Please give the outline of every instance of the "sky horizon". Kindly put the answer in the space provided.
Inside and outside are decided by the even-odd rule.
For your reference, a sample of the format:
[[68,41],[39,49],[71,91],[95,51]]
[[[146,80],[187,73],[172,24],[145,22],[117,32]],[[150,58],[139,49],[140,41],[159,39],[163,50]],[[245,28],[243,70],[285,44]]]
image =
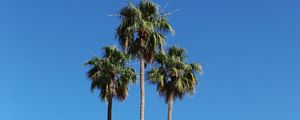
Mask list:
[[[198,62],[204,64],[204,76],[198,76],[199,82],[195,95],[185,97],[183,101],[174,101],[173,120],[291,120],[298,120],[300,116],[300,86],[299,55],[300,47],[300,1],[296,0],[192,0],[188,1],[162,0],[153,0],[163,6],[168,4],[165,10],[170,11],[177,10],[168,18],[176,34],[167,36],[167,47],[174,45],[187,49],[187,62]],[[0,7],[0,102],[0,120],[105,120],[107,107],[98,97],[97,92],[91,94],[90,87],[90,82],[85,75],[89,67],[82,65],[95,54],[100,56],[102,47],[108,45],[117,45],[114,32],[119,22],[118,18],[110,15],[117,13],[120,9],[127,4],[127,0],[102,1],[95,0],[0,0]],[[131,85],[128,98],[123,102],[113,101],[113,119],[139,120],[139,85]],[[145,120],[167,120],[167,106],[162,98],[157,95],[155,86],[146,81],[145,85],[146,89]],[[136,60],[133,67],[137,67],[138,63]],[[139,0],[130,0],[135,4]]]

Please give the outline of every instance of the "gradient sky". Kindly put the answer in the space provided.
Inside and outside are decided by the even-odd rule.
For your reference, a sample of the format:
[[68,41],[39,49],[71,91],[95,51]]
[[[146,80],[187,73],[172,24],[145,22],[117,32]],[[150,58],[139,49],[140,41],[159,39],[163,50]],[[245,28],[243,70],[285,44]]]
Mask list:
[[[188,53],[188,61],[199,62],[205,64],[204,71],[204,76],[199,77],[200,82],[197,87],[197,93],[193,96],[187,96],[182,102],[176,101],[174,105],[173,120],[300,120],[300,53],[300,0],[156,0],[162,5],[170,3],[165,11],[180,9],[169,18],[176,31],[176,36],[168,36],[168,46],[175,44],[186,49]],[[108,16],[117,12],[122,6],[126,5],[128,0],[0,0],[0,120],[106,120],[106,104],[100,101],[97,92],[93,94],[89,91],[90,84],[85,74],[87,70],[83,63],[95,54],[101,55],[100,48],[106,45],[116,45],[117,43],[114,37],[114,31],[119,22],[118,18]],[[130,91],[128,99],[123,103],[114,102],[113,109],[113,120],[139,120],[139,85],[132,85]],[[146,84],[146,103],[145,120],[165,120],[167,116],[167,107],[161,97],[157,96],[155,86]]]

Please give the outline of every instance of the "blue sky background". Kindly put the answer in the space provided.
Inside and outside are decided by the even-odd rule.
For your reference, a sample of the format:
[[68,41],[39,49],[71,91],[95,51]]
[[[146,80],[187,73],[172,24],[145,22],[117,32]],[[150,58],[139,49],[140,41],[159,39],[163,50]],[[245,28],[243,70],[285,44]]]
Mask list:
[[[182,102],[176,101],[174,105],[173,120],[300,120],[300,70],[300,53],[300,0],[294,0],[156,0],[162,5],[170,3],[166,10],[181,9],[174,13],[170,20],[176,31],[176,36],[168,36],[168,46],[175,44],[188,50],[189,61],[200,62],[205,64],[204,76],[199,77],[200,83],[197,87],[197,93],[192,97],[188,96]],[[92,52],[101,55],[100,48],[105,45],[113,45],[117,43],[114,37],[114,30],[118,24],[118,18],[107,16],[117,12],[122,6],[126,5],[126,0],[0,0],[0,120],[106,120],[106,105],[98,99],[97,93],[93,94],[89,91],[90,84],[85,74],[88,68],[83,66],[84,62],[93,56]],[[139,120],[139,92],[138,85],[132,85],[128,99],[123,103],[114,102],[113,109],[113,120]],[[162,99],[156,95],[155,86],[146,84],[146,120],[165,120],[167,115],[167,107]]]

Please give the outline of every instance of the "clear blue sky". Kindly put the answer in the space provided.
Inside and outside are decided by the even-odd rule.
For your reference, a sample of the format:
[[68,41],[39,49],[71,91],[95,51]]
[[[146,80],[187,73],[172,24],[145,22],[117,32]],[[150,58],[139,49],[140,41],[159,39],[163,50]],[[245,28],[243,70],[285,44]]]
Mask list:
[[[192,97],[187,96],[182,102],[176,101],[174,105],[174,120],[300,120],[300,113],[300,62],[300,33],[300,0],[156,0],[162,5],[171,1],[166,10],[180,9],[169,18],[176,31],[176,36],[168,36],[168,46],[175,44],[188,50],[189,61],[205,63],[204,77],[199,77],[200,83],[197,87],[197,93]],[[114,37],[114,30],[118,23],[118,19],[109,15],[117,12],[122,6],[126,5],[126,0],[0,0],[0,120],[106,120],[106,105],[98,99],[97,94],[92,94],[89,89],[90,85],[85,73],[88,69],[82,65],[86,60],[92,57],[94,53],[100,55],[100,48],[105,45],[112,45],[117,43]],[[114,102],[113,109],[113,120],[139,120],[139,92],[138,85],[133,85],[130,90],[130,94],[127,100],[123,103]],[[155,86],[146,84],[146,120],[166,120],[167,107],[162,99],[156,95]]]

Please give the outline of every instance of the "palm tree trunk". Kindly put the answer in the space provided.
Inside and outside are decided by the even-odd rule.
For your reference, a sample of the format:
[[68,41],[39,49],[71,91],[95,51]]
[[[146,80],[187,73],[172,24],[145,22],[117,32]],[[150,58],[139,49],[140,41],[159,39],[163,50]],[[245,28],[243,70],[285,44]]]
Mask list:
[[173,103],[174,99],[173,98],[173,94],[171,94],[169,99],[168,106],[168,120],[171,120],[172,119],[172,115]]
[[146,37],[146,33],[143,31],[142,30],[140,35],[139,35],[141,39],[140,40],[140,45],[142,49],[142,52],[140,56],[140,120],[144,120],[144,116],[145,100],[145,96],[144,81],[144,68],[145,62],[143,53],[144,51],[144,46],[145,42],[144,44],[145,40],[144,42],[145,39],[144,38]]
[[112,120],[112,98],[109,98],[108,105],[107,118],[107,120]]
[[113,90],[113,80],[111,80],[109,84],[108,93],[109,91],[108,105],[107,116],[107,120],[112,120],[112,104]]
[[144,81],[144,60],[143,55],[141,55],[140,60],[140,120],[144,120],[144,110],[145,100],[145,96]]

